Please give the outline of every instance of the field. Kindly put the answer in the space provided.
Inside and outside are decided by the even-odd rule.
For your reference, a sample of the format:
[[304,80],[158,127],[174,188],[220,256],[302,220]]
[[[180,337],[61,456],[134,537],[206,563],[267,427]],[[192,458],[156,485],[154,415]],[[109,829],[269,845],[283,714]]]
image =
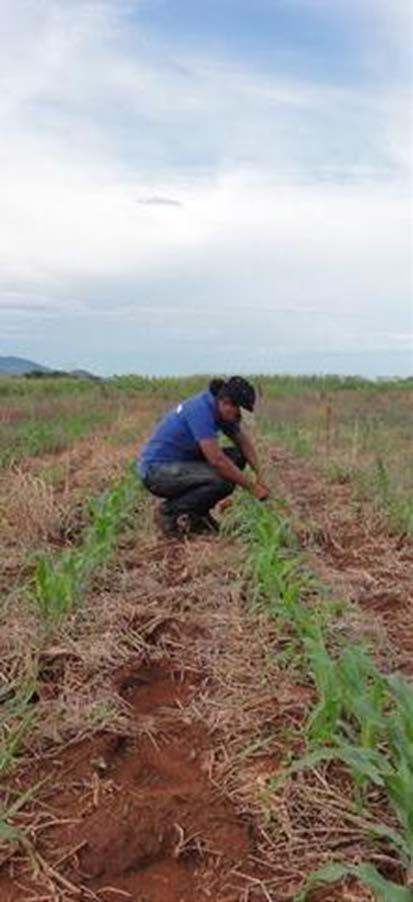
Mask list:
[[0,389],[0,902],[95,900],[102,902],[305,902],[413,902],[413,558],[412,379],[373,383],[359,379],[256,377],[260,409],[245,421],[258,445],[272,496],[264,505],[239,492],[222,516],[221,536],[165,541],[153,527],[154,503],[135,478],[134,457],[157,417],[178,399],[204,386],[206,378],[151,380],[132,375],[100,383],[71,379],[2,379]]

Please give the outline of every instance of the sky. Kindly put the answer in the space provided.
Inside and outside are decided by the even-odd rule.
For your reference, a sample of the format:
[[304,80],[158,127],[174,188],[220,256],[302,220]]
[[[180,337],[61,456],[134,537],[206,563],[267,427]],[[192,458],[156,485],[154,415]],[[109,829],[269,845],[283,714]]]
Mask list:
[[198,372],[355,372],[365,375],[405,375],[413,371],[412,158],[412,21],[409,0],[93,0],[0,0],[0,355],[20,355],[59,368],[85,367],[101,374],[132,372],[164,375]]

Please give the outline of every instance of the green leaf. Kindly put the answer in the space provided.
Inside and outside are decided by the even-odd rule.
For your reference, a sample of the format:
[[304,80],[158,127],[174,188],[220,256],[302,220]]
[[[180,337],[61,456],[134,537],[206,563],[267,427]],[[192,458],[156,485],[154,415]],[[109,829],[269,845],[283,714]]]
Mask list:
[[373,891],[380,902],[413,902],[413,890],[403,887],[385,879],[372,864],[349,865],[333,862],[312,873],[307,880],[303,889],[295,898],[295,902],[305,902],[310,891],[318,885],[335,883],[350,876],[356,877],[360,882]]
[[413,902],[413,889],[403,887],[385,879],[372,864],[361,864],[354,869],[354,875],[358,877],[362,883],[372,890],[376,894],[378,899],[384,902]]
[[310,891],[318,885],[335,883],[345,878],[349,875],[349,866],[333,862],[326,865],[309,875],[303,888],[295,897],[294,902],[305,902]]
[[407,861],[409,860],[411,851],[409,845],[405,840],[400,832],[383,823],[376,822],[371,822],[368,829],[372,834],[381,838],[388,839],[405,857]]

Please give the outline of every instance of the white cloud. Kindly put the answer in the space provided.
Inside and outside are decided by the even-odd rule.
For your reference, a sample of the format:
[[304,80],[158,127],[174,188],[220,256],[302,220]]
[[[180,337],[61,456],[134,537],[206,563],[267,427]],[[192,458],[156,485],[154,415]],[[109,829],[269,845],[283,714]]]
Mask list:
[[[17,1],[13,9],[4,2],[5,26],[0,42],[0,128],[5,137],[0,146],[0,304],[9,332],[16,333],[23,316],[50,323],[54,315],[82,318],[99,314],[100,326],[119,310],[126,321],[156,323],[161,315],[177,339],[176,315],[187,316],[185,329],[196,330],[200,315],[228,328],[235,309],[245,334],[270,317],[269,333],[296,347],[362,347],[364,342],[387,341],[389,347],[399,347],[408,317],[409,281],[409,207],[405,187],[410,161],[408,123],[409,98],[403,85],[377,89],[306,82],[202,54],[166,46],[135,25],[132,39],[122,15],[126,3]],[[371,325],[374,315],[380,319],[377,335]]]

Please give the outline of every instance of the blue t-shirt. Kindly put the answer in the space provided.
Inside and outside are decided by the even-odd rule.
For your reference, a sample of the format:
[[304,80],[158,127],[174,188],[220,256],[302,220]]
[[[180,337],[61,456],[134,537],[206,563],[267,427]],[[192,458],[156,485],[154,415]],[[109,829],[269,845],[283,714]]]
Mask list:
[[215,439],[219,430],[223,431],[228,437],[235,438],[239,431],[239,424],[223,423],[219,420],[216,399],[208,389],[196,395],[179,404],[177,408],[166,415],[160,422],[155,431],[143,449],[139,459],[139,470],[141,477],[145,478],[150,467],[164,463],[188,461],[199,459],[199,442],[206,439]]

